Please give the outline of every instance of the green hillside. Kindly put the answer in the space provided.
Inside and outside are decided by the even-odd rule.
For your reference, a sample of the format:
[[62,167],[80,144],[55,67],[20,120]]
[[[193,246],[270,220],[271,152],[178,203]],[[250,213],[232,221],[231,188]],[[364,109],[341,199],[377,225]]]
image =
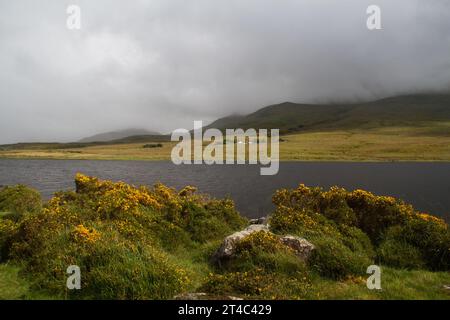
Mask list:
[[156,132],[143,129],[125,129],[127,130],[115,131],[107,132],[98,134],[78,140],[82,143],[97,142],[104,142],[123,139],[128,137],[135,136],[156,136],[161,135]]
[[135,143],[158,142],[165,142],[170,141],[170,135],[137,135],[109,141],[85,142],[71,142],[67,143],[47,142],[40,142],[20,143],[12,144],[0,145],[0,151],[23,150],[63,150],[84,148],[100,146],[105,146],[125,144]]
[[[280,147],[280,160],[289,161],[450,161],[450,94],[423,94],[388,98],[368,103],[323,105],[299,104],[287,102],[266,107],[246,116],[234,115],[217,120],[205,128],[225,129],[230,128],[280,129],[280,133],[284,135]],[[0,158],[34,158],[67,159],[163,160],[170,160],[172,149],[176,142],[170,142],[170,135],[138,135],[105,142],[76,143],[23,143],[0,146]],[[162,148],[142,148],[147,143],[162,143]]]
[[[430,122],[450,122],[450,95],[424,94],[388,98],[372,102],[353,104],[317,105],[307,104],[299,104],[288,102],[266,107],[246,116],[235,116],[218,119],[207,127],[220,129],[231,128],[279,128],[283,134],[306,131],[318,131],[341,130],[395,126],[422,126]],[[450,135],[448,128],[436,128],[433,133],[441,135]]]

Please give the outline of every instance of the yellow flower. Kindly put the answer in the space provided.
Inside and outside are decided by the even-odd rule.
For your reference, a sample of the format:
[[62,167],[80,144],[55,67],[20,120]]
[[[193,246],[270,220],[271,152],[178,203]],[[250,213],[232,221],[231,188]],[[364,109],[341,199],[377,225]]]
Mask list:
[[72,233],[72,235],[75,241],[81,242],[92,243],[96,242],[101,236],[101,235],[98,231],[93,228],[89,229],[84,226],[84,225],[80,224],[75,227]]

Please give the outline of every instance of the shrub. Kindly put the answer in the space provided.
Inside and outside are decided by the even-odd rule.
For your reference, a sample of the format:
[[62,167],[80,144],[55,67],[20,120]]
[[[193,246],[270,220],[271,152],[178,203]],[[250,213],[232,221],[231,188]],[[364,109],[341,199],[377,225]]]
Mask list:
[[348,193],[346,201],[355,213],[357,218],[357,224],[371,239],[374,243],[378,243],[383,234],[389,227],[405,223],[410,217],[416,214],[412,206],[408,205],[403,202],[391,197],[380,196],[376,196],[369,192],[362,190],[357,190]]
[[365,252],[357,251],[354,252],[340,241],[334,238],[328,237],[322,237],[315,240],[314,243],[317,249],[313,251],[309,260],[310,265],[323,276],[335,279],[341,279],[351,275],[360,275],[365,274],[368,266],[372,264],[371,260]]
[[376,196],[369,192],[362,190],[357,190],[349,192],[342,188],[333,187],[326,191],[321,188],[310,188],[301,184],[297,188],[292,190],[282,189],[276,192],[273,197],[273,202],[276,206],[283,211],[291,210],[295,212],[303,211],[317,213],[326,218],[338,224],[343,224],[349,226],[355,226],[363,230],[369,237],[372,241],[377,242],[385,230],[391,226],[403,223],[410,217],[416,214],[412,206],[408,205],[403,202],[390,197]]
[[155,143],[151,144],[146,144],[142,147],[145,148],[159,148],[163,147],[163,144],[159,143]]
[[[217,200],[196,194],[194,188],[188,187],[178,192],[159,183],[152,188],[136,187],[120,182],[115,183],[79,174],[76,177],[76,192],[58,192],[38,213],[24,216],[17,224],[11,221],[0,223],[0,246],[7,249],[10,258],[22,265],[34,287],[48,291],[61,297],[67,295],[71,298],[126,299],[167,299],[184,290],[190,285],[190,271],[170,256],[180,247],[188,249],[195,248],[195,243],[213,240],[233,231],[235,227],[245,223],[234,208],[233,202],[226,200]],[[67,292],[65,286],[66,270],[69,265],[78,265],[81,269],[83,290]]]
[[172,223],[162,219],[158,219],[151,223],[149,230],[151,234],[159,243],[165,250],[170,251],[175,251],[179,248],[189,246],[192,240],[189,233],[180,227]]
[[250,271],[257,268],[269,273],[288,275],[292,275],[299,271],[303,272],[307,270],[304,262],[296,256],[293,250],[281,242],[279,238],[273,234],[265,231],[259,231],[251,234],[240,241],[236,245],[234,257],[221,265],[224,269],[232,271]]
[[[410,205],[391,197],[377,196],[367,191],[359,190],[349,192],[341,188],[334,187],[327,191],[320,188],[311,188],[301,185],[293,190],[282,189],[276,192],[273,198],[276,208],[270,219],[271,229],[278,233],[294,233],[311,241],[324,242],[325,255],[329,254],[332,246],[346,255],[345,247],[358,256],[365,256],[371,260],[374,256],[374,250],[381,246],[378,251],[379,259],[391,264],[411,267],[423,265],[422,260],[427,268],[434,270],[450,270],[450,235],[448,226],[442,219],[418,212]],[[407,264],[404,260],[408,259],[407,250],[411,252],[411,264]],[[328,271],[339,274],[338,267]],[[322,254],[319,249],[315,251],[318,256]],[[335,262],[336,267],[346,265]],[[325,270],[327,266],[323,265],[319,268]],[[335,242],[328,242],[331,237]]]
[[278,237],[271,233],[264,231],[257,231],[259,232],[254,232],[237,243],[235,250],[237,255],[245,253],[254,254],[260,252],[264,252],[273,253],[283,251],[287,252],[289,248],[281,242]]
[[191,235],[191,239],[198,242],[203,243],[207,241],[222,238],[231,233],[236,229],[244,226],[244,221],[234,209],[234,204],[232,203],[221,202],[223,206],[218,206],[219,202],[215,200],[204,205],[190,201],[184,202],[182,211],[183,218],[182,218],[185,229]]
[[341,234],[341,242],[349,248],[354,252],[358,252],[358,253],[367,255],[367,258],[374,259],[376,254],[373,246],[368,236],[360,229],[355,227],[351,227],[344,225],[340,225],[339,230]]
[[149,246],[134,248],[133,244],[114,243],[102,241],[91,248],[89,254],[81,256],[79,260],[84,267],[81,271],[83,275],[83,296],[106,299],[170,299],[176,294],[184,291],[190,283],[187,271],[170,260],[168,256],[153,246]]
[[216,274],[210,273],[199,290],[209,293],[219,295],[236,295],[243,296],[247,298],[270,299],[300,299],[305,297],[311,292],[312,288],[310,277],[306,273],[298,272],[288,277],[281,273],[268,273],[262,269],[257,268],[250,271],[240,272],[229,272],[222,274]]
[[274,234],[264,231],[260,231],[252,233],[236,243],[235,251],[232,259],[229,259],[220,264],[220,268],[216,270],[219,274],[211,274],[203,285],[201,289],[213,294],[237,294],[255,298],[286,299],[305,297],[311,288],[310,277],[305,262],[298,258],[292,249],[281,242],[281,240]]
[[0,211],[13,213],[15,215],[14,219],[19,220],[21,216],[27,213],[36,213],[41,209],[42,205],[41,197],[39,193],[35,190],[27,187],[23,185],[17,185],[15,186],[10,186],[3,188],[0,192]]
[[249,272],[233,272],[222,274],[216,274],[210,273],[205,282],[200,289],[209,293],[216,294],[241,294],[249,296],[256,296],[269,289],[273,280],[264,275],[262,269],[255,269]]
[[293,233],[306,238],[311,238],[325,234],[328,235],[338,236],[338,232],[334,223],[318,213],[308,209],[295,209],[281,206],[276,208],[275,212],[270,216],[269,224],[272,231],[279,234]]
[[9,253],[11,242],[15,235],[17,231],[17,225],[14,221],[0,217],[0,262],[3,262],[7,260],[9,256]]
[[409,269],[421,269],[426,267],[419,249],[405,242],[392,239],[389,239],[382,242],[378,248],[378,258],[380,262],[389,266],[400,268]]
[[[384,237],[384,242],[380,245],[380,249],[384,249],[384,251],[380,251],[380,258],[390,262],[394,265],[406,259],[408,254],[404,252],[407,248],[411,248],[412,261],[411,265],[405,262],[406,267],[419,267],[425,264],[429,269],[436,270],[450,270],[450,233],[446,224],[440,219],[424,214],[420,214],[409,220],[403,225],[392,227],[388,229]],[[406,255],[405,259],[401,258]]]

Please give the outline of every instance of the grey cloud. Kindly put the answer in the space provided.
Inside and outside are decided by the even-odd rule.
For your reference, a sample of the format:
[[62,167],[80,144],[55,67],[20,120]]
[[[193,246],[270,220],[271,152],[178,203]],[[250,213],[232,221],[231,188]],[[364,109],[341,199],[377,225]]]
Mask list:
[[[305,102],[351,101],[369,99],[414,91],[448,90],[450,86],[450,2],[446,0],[376,0],[317,1],[309,0],[156,0],[127,2],[118,0],[24,1],[0,1],[0,143],[45,140],[69,141],[100,132],[131,127],[145,128],[166,132],[179,127],[191,127],[194,119],[210,121],[218,117],[234,113],[247,113],[269,104],[285,101]],[[370,32],[366,27],[366,8],[374,2],[382,8],[383,30]],[[82,11],[82,30],[72,31],[66,29],[66,9],[69,4],[78,4]]]

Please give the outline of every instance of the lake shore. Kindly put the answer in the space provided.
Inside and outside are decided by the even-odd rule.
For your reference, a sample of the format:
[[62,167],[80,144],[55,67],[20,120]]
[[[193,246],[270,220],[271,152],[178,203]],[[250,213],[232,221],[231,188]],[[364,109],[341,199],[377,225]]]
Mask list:
[[[437,134],[426,131],[422,128],[400,127],[388,127],[375,129],[343,131],[306,132],[281,136],[279,161],[353,161],[364,162],[421,161],[450,162],[450,134],[443,130]],[[178,142],[159,142],[163,146],[154,148],[143,147],[149,142],[89,145],[73,147],[66,145],[58,146],[54,144],[33,144],[17,146],[13,145],[0,147],[0,158],[35,159],[122,160],[139,160],[158,161],[171,159],[171,151]]]
[[[120,182],[111,182],[77,173],[74,191],[61,191],[49,201],[42,201],[37,191],[22,185],[8,187],[0,190],[0,272],[0,299],[174,299],[196,295],[208,299],[224,297],[255,300],[386,299],[449,299],[450,237],[448,226],[442,219],[417,211],[411,206],[393,197],[379,196],[363,190],[348,191],[337,187],[325,189],[300,185],[294,189],[281,189],[273,193],[274,208],[268,219],[253,221],[241,216],[230,199],[218,199],[199,194],[194,186],[175,189],[159,184],[149,187],[136,187]],[[66,266],[73,267],[75,262],[80,277],[79,290],[68,291]],[[373,269],[378,272],[369,277],[368,272]]]
[[275,189],[296,187],[301,183],[311,186],[320,186],[327,188],[337,185],[352,190],[360,188],[379,194],[397,197],[409,202],[422,211],[437,214],[450,221],[450,201],[446,191],[449,187],[450,175],[449,162],[388,162],[287,161],[281,162],[278,174],[274,176],[260,176],[260,165],[175,165],[171,161],[67,160],[0,159],[0,185],[26,184],[40,191],[46,200],[59,190],[73,189],[73,178],[76,173],[83,173],[115,181],[122,181],[135,185],[152,185],[157,182],[161,182],[172,187],[179,188],[189,184],[197,186],[201,192],[205,192],[217,197],[231,197],[235,202],[239,211],[246,217],[255,218],[268,214],[272,210],[271,197]]

